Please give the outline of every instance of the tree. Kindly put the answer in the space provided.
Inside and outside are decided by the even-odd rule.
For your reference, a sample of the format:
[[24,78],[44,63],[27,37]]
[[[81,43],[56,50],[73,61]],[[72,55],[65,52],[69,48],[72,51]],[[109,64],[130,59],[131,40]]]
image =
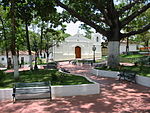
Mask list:
[[[32,20],[33,20],[33,15],[35,20],[35,18],[36,18],[40,28],[41,28],[41,35],[40,39],[41,37],[40,48],[40,54],[42,50],[42,43],[43,33],[44,25],[44,21],[47,21],[52,20],[51,16],[53,16],[56,12],[56,8],[54,6],[53,2],[46,0],[39,0],[41,1],[33,0],[32,1],[30,0],[26,1],[22,0],[20,0],[20,4],[18,1],[17,11],[17,15],[18,13],[17,17],[22,20],[22,21],[25,25],[26,32],[26,36],[27,46],[30,58],[30,68],[32,71],[32,57],[30,45],[29,36],[28,26],[30,25]],[[35,46],[35,43],[34,44]]]
[[[130,23],[124,30],[124,31],[128,32],[126,31],[131,31],[132,29],[136,29],[134,30],[139,29],[148,23],[146,22],[149,22],[150,16],[150,9],[148,9],[148,10],[144,12],[140,15],[134,20],[131,22]],[[148,47],[148,44],[150,39],[149,35],[149,31],[148,31],[141,33],[131,37],[127,37],[127,43],[128,41],[127,46],[130,41],[132,43],[133,42],[137,44],[144,45],[146,47]],[[136,9],[138,8],[137,6]]]
[[11,36],[9,40],[12,40],[9,42],[11,42],[10,46],[13,59],[14,76],[14,78],[18,78],[19,76],[19,69],[18,60],[18,56],[17,54],[19,50],[19,42],[17,46],[17,43],[19,41],[21,41],[18,34],[17,34],[19,27],[19,19],[15,17],[17,17],[17,16],[18,5],[23,2],[20,0],[19,1],[13,0],[2,0],[0,3],[4,8],[4,10],[8,11],[7,14],[7,19],[8,17],[11,21],[10,23],[11,27],[11,31],[10,29],[11,35]]
[[[27,45],[29,53],[29,54],[31,57],[31,51],[29,39],[28,26],[33,18],[32,15],[34,12],[34,18],[38,17],[39,16],[41,17],[42,21],[47,21],[51,20],[53,22],[54,21],[58,18],[51,18],[56,12],[56,8],[53,6],[55,6],[53,2],[54,1],[46,0],[39,0],[41,1],[33,0],[2,0],[1,2],[0,0],[0,4],[4,6],[5,9],[9,9],[10,12],[8,13],[9,17],[11,20],[11,24],[12,28],[11,33],[12,33],[11,42],[11,49],[14,61],[14,74],[15,78],[17,78],[19,74],[18,69],[18,62],[16,54],[16,51],[20,50],[16,47],[20,47],[18,46],[17,45],[17,29],[16,31],[17,26],[20,26],[17,24],[21,24],[17,21],[23,20],[21,21],[25,24],[26,34]],[[30,66],[31,65],[32,65],[31,59],[30,57]],[[60,23],[62,22],[57,22],[57,24]],[[56,22],[55,25],[56,27]],[[32,69],[32,66],[31,67]]]
[[[61,7],[65,9],[67,11],[73,16],[79,20],[90,26],[96,30],[98,32],[104,36],[107,37],[108,41],[109,54],[108,58],[108,62],[107,62],[109,67],[117,67],[119,64],[119,46],[120,40],[126,37],[130,37],[128,36],[139,34],[148,30],[149,28],[150,30],[150,19],[145,23],[147,24],[142,25],[142,27],[138,29],[132,29],[131,31],[124,33],[122,32],[122,28],[123,29],[140,15],[147,10],[150,6],[149,0],[133,0],[128,4],[127,5],[126,0],[124,0],[121,2],[117,2],[113,0],[86,0],[88,1],[80,0],[55,0],[56,4]],[[127,16],[126,13],[126,12],[130,10],[132,10],[132,13]],[[137,8],[138,6],[138,10]]]
[[44,33],[44,37],[42,38],[44,38],[43,43],[44,41],[43,46],[44,50],[47,56],[47,58],[46,62],[48,63],[49,59],[49,54],[53,51],[48,50],[51,49],[52,49],[53,46],[59,46],[59,43],[65,39],[67,36],[68,38],[68,34],[66,34],[62,31],[57,31],[49,28],[48,27]]
[[16,12],[15,7],[16,5],[15,0],[12,0],[10,1],[11,5],[10,11],[11,19],[11,26],[12,28],[11,35],[12,33],[11,37],[12,35],[11,40],[12,38],[11,45],[11,50],[13,58],[14,70],[14,78],[18,78],[19,76],[19,69],[18,62],[18,58],[16,54],[16,21],[15,17],[16,13],[14,12]]
[[[37,60],[39,49],[38,45],[40,45],[40,35],[38,33],[32,32],[30,31],[29,33],[31,45],[31,49],[35,52],[35,61],[34,70],[37,70],[38,68],[37,64]],[[34,27],[33,28],[34,30]]]
[[135,36],[135,37],[129,40],[132,42],[137,43],[144,46],[145,47],[149,47],[150,39],[150,32],[148,31],[143,33],[142,33]]
[[[133,28],[135,30],[140,29],[144,25],[148,24],[146,23],[149,22],[150,16],[150,9],[148,9],[148,10],[144,12],[131,22],[126,27],[124,30],[126,32],[130,32]],[[141,33],[131,37],[127,37],[127,49],[126,48],[127,52],[126,50],[127,54],[129,50],[129,43],[128,45],[129,42],[133,42],[134,40],[134,43],[141,44],[141,42],[144,42],[145,43],[145,47],[148,43],[149,39],[147,35],[148,35],[148,31]],[[127,14],[131,13],[133,11],[130,10]],[[134,11],[136,8],[136,10],[140,7],[135,7]]]
[[8,45],[7,47],[8,41],[6,34],[6,25],[5,27],[6,23],[6,20],[3,19],[6,18],[6,14],[3,10],[3,7],[0,7],[0,20],[2,27],[2,34],[4,35],[2,35],[4,38],[4,45],[6,54],[7,64],[7,68],[11,67],[10,66],[8,60],[8,51],[9,53],[8,49]]
[[91,33],[92,33],[94,32],[90,29],[92,28],[84,24],[81,24],[80,28],[85,30],[85,37],[89,38],[90,40],[91,38]]
[[27,46],[29,55],[30,70],[34,69],[33,68],[32,63],[32,56],[30,44],[29,37],[29,32],[28,27],[30,24],[33,18],[33,14],[32,16],[33,11],[31,5],[26,1],[22,1],[22,3],[18,5],[17,12],[18,19],[19,17],[25,25],[26,37]]

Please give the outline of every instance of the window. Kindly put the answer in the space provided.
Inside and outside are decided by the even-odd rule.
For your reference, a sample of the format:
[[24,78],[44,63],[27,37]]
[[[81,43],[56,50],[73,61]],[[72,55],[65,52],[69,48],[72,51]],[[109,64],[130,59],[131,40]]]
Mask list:
[[2,57],[1,60],[4,61],[4,57]]
[[98,38],[97,36],[96,41],[99,42],[99,37]]

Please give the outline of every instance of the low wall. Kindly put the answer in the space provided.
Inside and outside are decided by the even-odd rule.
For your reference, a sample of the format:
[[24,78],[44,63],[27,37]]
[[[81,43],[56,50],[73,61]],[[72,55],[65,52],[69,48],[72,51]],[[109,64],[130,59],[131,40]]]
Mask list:
[[100,70],[96,69],[92,69],[91,72],[93,74],[97,76],[106,77],[114,78],[118,78],[118,76],[116,76],[120,73],[119,72],[111,71]]
[[150,87],[150,77],[141,76],[137,75],[136,78],[136,82],[141,85],[145,86]]
[[[100,70],[96,69],[92,69],[91,72],[93,74],[97,76],[105,77],[118,78],[118,76],[116,76],[120,73],[119,72],[111,71]],[[150,87],[150,77],[148,77],[136,75],[136,83],[144,86]]]
[[100,89],[99,84],[84,84],[80,85],[73,85],[59,86],[53,86],[52,89],[52,96],[53,98],[57,97],[68,96],[83,95],[95,94],[99,94]]
[[8,100],[12,99],[12,95],[13,91],[12,89],[0,89],[0,100]]
[[[70,85],[56,86],[52,86],[52,98],[65,96],[69,96],[82,95],[98,94],[100,93],[100,84],[95,82],[88,78],[89,77],[83,76],[89,81],[94,83],[92,84],[88,84],[74,85]],[[84,77],[81,75],[77,75],[76,73],[76,76],[80,76]],[[64,73],[68,74],[69,73],[63,72]]]
[[[89,84],[75,85],[69,85],[57,86],[53,86],[51,87],[52,93],[52,98],[67,96],[71,96],[84,95],[95,94],[99,94],[100,90],[100,86],[99,83],[93,82],[92,80],[93,84]],[[13,93],[12,89],[0,89],[0,100],[12,100],[12,91]],[[45,95],[39,95],[41,96],[37,95],[35,96],[43,98],[41,97],[44,96],[45,98]],[[91,80],[87,78],[90,82]]]

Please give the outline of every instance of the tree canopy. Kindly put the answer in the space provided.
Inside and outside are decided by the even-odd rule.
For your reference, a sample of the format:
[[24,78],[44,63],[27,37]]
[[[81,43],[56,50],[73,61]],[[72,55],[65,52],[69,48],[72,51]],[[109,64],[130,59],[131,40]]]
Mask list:
[[[113,0],[86,0],[88,1],[80,0],[65,0],[59,1],[61,0],[55,0],[58,6],[59,6],[63,8],[67,11],[73,16],[77,18],[79,20],[90,26],[96,30],[98,32],[107,37],[108,37],[109,40],[118,40],[111,36],[114,34],[113,30],[118,27],[119,31],[119,40],[123,38],[126,37],[137,34],[141,33],[150,29],[150,19],[145,19],[147,20],[145,24],[142,25],[139,29],[133,30],[127,33],[124,33],[120,32],[121,30],[133,21],[137,19],[138,15],[139,16],[149,8],[150,8],[150,5],[149,0],[131,0],[131,3],[127,4],[127,1],[130,1],[128,0],[122,0],[122,2],[117,1]],[[130,9],[132,13],[129,13],[128,17],[126,14],[126,13],[130,11]]]
[[65,15],[70,14],[67,19],[76,21],[78,20],[84,22],[84,24],[88,25],[104,36],[107,37],[108,43],[108,47],[109,53],[108,58],[108,62],[107,62],[109,67],[117,67],[119,64],[119,43],[121,39],[134,35],[142,33],[150,29],[150,18],[146,19],[146,21],[143,19],[141,20],[145,22],[135,29],[134,28],[133,26],[129,26],[131,27],[130,31],[126,32],[122,31],[129,25],[137,25],[135,24],[131,24],[133,21],[137,22],[138,17],[141,16],[144,18],[145,15],[141,15],[145,12],[150,8],[150,4],[149,0],[120,0],[122,1],[114,0],[85,0],[87,1],[81,0],[55,0],[56,4],[61,7],[68,11],[64,13]]

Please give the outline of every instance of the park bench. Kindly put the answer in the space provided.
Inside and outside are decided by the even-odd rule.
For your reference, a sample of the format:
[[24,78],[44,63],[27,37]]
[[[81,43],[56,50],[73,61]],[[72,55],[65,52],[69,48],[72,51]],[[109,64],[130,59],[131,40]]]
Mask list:
[[46,98],[50,98],[50,100],[52,99],[51,94],[51,87],[50,82],[34,82],[32,83],[15,83],[13,89],[13,95],[12,93],[13,98],[13,102],[17,101],[15,100],[31,99]]
[[65,68],[60,68],[60,71],[68,73],[70,73],[68,69],[67,71]]
[[121,72],[118,74],[119,78],[120,81],[123,77],[123,80],[125,80],[136,83],[136,72],[126,70],[126,71]]
[[106,62],[103,62],[95,64],[95,68],[100,67],[102,68],[107,66]]
[[77,61],[75,60],[73,61],[72,62],[73,65],[77,65]]
[[45,70],[46,69],[57,69],[58,65],[58,63],[56,62],[51,62],[49,63],[45,66],[43,66]]

